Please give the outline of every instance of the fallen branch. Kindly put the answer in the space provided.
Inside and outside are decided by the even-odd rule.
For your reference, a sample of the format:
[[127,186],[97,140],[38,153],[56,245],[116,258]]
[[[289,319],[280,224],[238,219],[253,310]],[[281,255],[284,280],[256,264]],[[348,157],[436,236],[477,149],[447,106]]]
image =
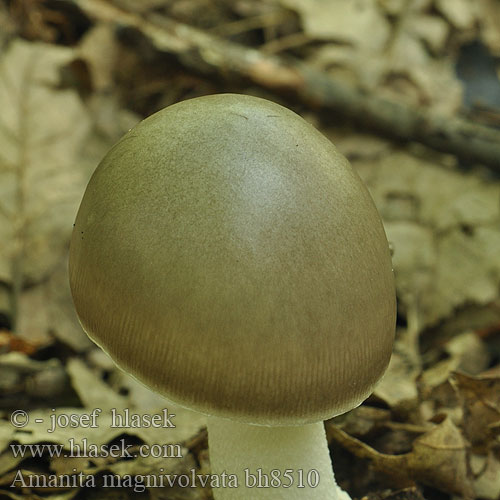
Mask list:
[[484,126],[462,118],[439,115],[428,109],[418,109],[385,99],[380,98],[361,89],[341,82],[327,74],[298,61],[267,55],[255,49],[245,47],[159,15],[142,16],[115,6],[103,0],[72,0],[90,18],[101,21],[118,23],[122,26],[135,27],[151,40],[158,49],[176,55],[182,64],[195,71],[204,73],[243,77],[265,88],[292,93],[304,102],[340,113],[345,116],[350,117],[363,126],[368,126],[391,137],[407,141],[417,141],[437,150],[453,154],[466,162],[484,164],[500,173],[500,130]]

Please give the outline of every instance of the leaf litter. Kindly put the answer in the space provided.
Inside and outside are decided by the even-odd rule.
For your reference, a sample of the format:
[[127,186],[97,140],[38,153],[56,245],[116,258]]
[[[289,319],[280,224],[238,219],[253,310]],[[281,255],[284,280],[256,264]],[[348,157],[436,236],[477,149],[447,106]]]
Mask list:
[[[67,46],[28,40],[49,24],[25,26],[24,39],[15,35],[16,21],[2,10],[0,23],[9,24],[0,55],[0,284],[0,494],[4,498],[112,498],[113,492],[98,487],[105,473],[134,477],[147,474],[210,472],[204,417],[171,404],[122,371],[84,336],[73,312],[66,275],[66,253],[74,215],[89,176],[102,155],[121,134],[160,105],[207,92],[233,89],[164,64],[161,46],[155,47],[155,40],[126,45],[130,33],[119,33],[108,23],[95,20],[80,40],[66,30]],[[371,397],[361,407],[325,423],[333,454],[340,456],[338,480],[353,496],[373,498],[408,498],[429,493],[432,498],[482,498],[494,500],[500,498],[500,258],[500,182],[480,168],[464,171],[453,156],[434,153],[415,145],[403,147],[371,134],[333,125],[308,109],[297,105],[297,110],[313,120],[350,160],[368,186],[382,216],[394,253],[399,318],[394,353],[389,369]],[[242,23],[236,33],[233,16],[256,16],[248,26],[263,24],[264,47],[284,51],[334,75],[362,86],[365,90],[421,106],[438,108],[451,116],[460,111],[464,89],[453,68],[453,47],[479,38],[492,54],[500,55],[500,9],[494,0],[473,1],[407,0],[365,0],[349,4],[282,0],[224,3],[193,25],[232,26],[238,40],[258,48],[258,37]],[[144,444],[179,444],[182,458],[136,457],[132,459],[93,457],[14,457],[11,444],[62,444],[67,452],[69,439],[84,440],[100,446],[123,442],[135,449]],[[17,470],[45,475],[84,472],[98,481],[95,489],[10,489]],[[111,428],[111,409],[145,415],[165,410],[175,414],[176,428]],[[118,489],[122,497],[211,499],[210,488],[191,488],[150,489],[140,493],[127,488]],[[102,408],[98,428],[60,428],[49,434],[46,427],[55,413],[87,416],[94,408]],[[138,8],[142,15],[148,11],[189,21],[202,0],[191,0],[172,7],[156,1]],[[21,429],[14,429],[8,418],[19,405],[29,410],[30,423]],[[262,90],[240,86],[238,90],[280,100]],[[80,14],[64,12],[58,20],[83,22]],[[133,3],[122,2],[123,8],[135,13]],[[283,8],[283,26],[275,22]],[[44,39],[54,39],[54,27]]]

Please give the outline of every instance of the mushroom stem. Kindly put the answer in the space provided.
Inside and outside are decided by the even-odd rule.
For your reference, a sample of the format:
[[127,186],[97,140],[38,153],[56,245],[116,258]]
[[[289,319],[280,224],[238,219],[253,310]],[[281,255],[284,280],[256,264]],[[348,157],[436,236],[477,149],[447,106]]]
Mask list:
[[349,495],[338,487],[335,481],[323,422],[291,427],[272,427],[252,425],[214,417],[209,417],[208,424],[209,448],[212,473],[220,477],[225,473],[228,479],[230,474],[236,475],[238,487],[231,487],[230,478],[225,487],[213,488],[213,495],[216,500],[237,500],[244,499],[273,500],[277,499],[298,500],[350,500]]

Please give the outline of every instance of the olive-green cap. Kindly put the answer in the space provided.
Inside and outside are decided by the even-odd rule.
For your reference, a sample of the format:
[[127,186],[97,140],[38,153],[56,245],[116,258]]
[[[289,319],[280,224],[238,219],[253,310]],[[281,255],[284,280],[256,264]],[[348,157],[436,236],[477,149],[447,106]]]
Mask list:
[[75,305],[83,328],[126,371],[172,401],[207,414],[267,425],[291,425],[327,419],[359,405],[371,392],[386,368],[391,354],[395,325],[395,288],[389,248],[380,217],[365,186],[344,157],[316,129],[290,110],[263,99],[237,94],[221,94],[188,100],[171,106],[147,118],[125,135],[107,154],[91,178],[77,216],[70,248],[70,282]]

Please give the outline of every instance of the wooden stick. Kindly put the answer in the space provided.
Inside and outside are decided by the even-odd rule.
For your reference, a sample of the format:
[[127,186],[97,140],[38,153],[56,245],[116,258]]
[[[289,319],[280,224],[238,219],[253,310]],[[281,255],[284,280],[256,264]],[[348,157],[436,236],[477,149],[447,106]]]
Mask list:
[[144,16],[113,5],[103,0],[73,0],[89,17],[98,21],[118,23],[122,26],[135,27],[152,41],[157,49],[176,55],[181,63],[189,69],[205,74],[242,77],[270,90],[290,93],[306,103],[336,112],[353,119],[359,124],[400,140],[420,142],[434,149],[453,154],[466,162],[483,164],[500,173],[500,130],[478,124],[464,118],[444,116],[427,109],[420,109],[378,97],[359,88],[339,81],[327,74],[297,60],[268,55],[258,50],[242,46],[157,14]]

